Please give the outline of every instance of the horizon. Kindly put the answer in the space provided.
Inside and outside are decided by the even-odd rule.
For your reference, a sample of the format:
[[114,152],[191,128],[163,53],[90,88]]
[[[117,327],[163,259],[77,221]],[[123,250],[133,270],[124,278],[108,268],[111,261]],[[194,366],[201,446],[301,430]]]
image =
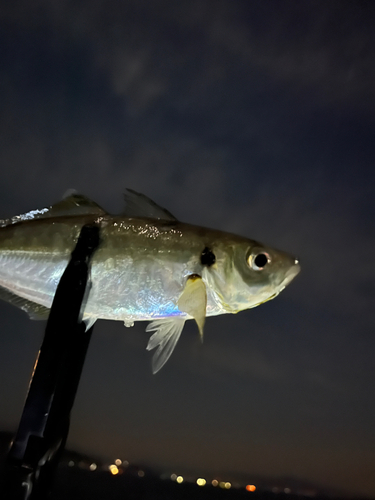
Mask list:
[[[228,472],[199,471],[170,465],[152,464],[142,461],[138,463],[133,463],[124,456],[120,457],[98,456],[91,456],[83,450],[75,450],[66,448],[59,462],[58,468],[73,468],[97,473],[104,472],[114,476],[125,474],[141,478],[154,479],[173,482],[208,487],[212,486],[224,489],[245,490],[248,484],[256,488],[250,492],[255,491],[259,494],[270,492],[274,494],[282,494],[293,497],[297,496],[315,498],[328,497],[334,500],[359,500],[373,500],[374,497],[364,496],[359,498],[356,493],[341,489],[335,489],[323,484],[298,477],[257,475],[247,472],[236,471]],[[1,446],[5,440],[9,443],[15,432],[0,430],[0,467],[7,454],[1,451]],[[197,484],[200,478],[204,480],[205,484]],[[56,488],[52,488],[52,495]],[[116,472],[112,469],[115,465]],[[228,486],[224,487],[225,482]]]

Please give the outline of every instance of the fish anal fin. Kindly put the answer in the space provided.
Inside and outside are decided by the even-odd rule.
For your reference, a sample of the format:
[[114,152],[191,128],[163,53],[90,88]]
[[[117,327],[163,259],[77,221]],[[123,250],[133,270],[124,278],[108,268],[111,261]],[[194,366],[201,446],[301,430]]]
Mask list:
[[126,217],[147,217],[165,220],[174,221],[178,221],[169,211],[162,207],[157,204],[146,196],[131,189],[126,189],[124,194],[125,204],[126,204],[123,213]]
[[197,324],[202,342],[203,340],[203,329],[206,317],[207,297],[206,286],[201,276],[193,274],[188,277],[184,290],[177,303],[179,310],[188,314],[194,318]]
[[85,325],[87,331],[92,327],[98,318],[94,316],[90,316],[84,315],[83,317],[83,321]]
[[157,373],[165,364],[171,355],[179,339],[185,323],[185,318],[175,317],[164,319],[152,321],[146,328],[146,332],[155,332],[150,338],[146,349],[151,350],[157,347],[157,349],[152,360],[152,368],[153,374]]
[[11,304],[16,306],[28,313],[29,317],[34,320],[44,320],[48,319],[50,309],[46,307],[36,303],[23,298],[13,293],[7,289],[0,286],[0,299],[4,300]]

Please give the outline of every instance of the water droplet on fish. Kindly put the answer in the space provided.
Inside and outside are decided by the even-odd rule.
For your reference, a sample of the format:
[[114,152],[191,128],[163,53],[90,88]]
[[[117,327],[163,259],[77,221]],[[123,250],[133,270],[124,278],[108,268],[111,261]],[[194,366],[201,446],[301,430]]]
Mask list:
[[125,320],[124,323],[125,327],[133,327],[134,325],[134,321],[130,320]]

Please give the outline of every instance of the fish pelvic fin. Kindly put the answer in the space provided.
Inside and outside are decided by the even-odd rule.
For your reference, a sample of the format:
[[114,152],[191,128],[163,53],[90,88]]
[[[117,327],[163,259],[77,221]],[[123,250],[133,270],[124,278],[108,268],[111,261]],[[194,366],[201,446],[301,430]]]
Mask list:
[[194,318],[197,324],[201,340],[203,343],[203,330],[206,316],[207,298],[206,286],[201,276],[197,274],[193,274],[188,277],[184,290],[177,303],[179,310],[188,314]]
[[155,332],[150,338],[146,349],[151,350],[157,347],[157,349],[152,359],[152,368],[153,374],[156,374],[165,364],[171,355],[179,339],[185,323],[185,318],[175,317],[157,320],[152,321],[146,328],[146,332]]

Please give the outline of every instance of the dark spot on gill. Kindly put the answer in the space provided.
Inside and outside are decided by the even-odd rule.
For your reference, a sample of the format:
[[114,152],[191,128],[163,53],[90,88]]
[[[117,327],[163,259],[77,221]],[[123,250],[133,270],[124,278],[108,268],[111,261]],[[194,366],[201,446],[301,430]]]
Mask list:
[[216,258],[213,252],[207,247],[205,247],[201,255],[201,264],[208,267],[212,266],[215,263],[216,259]]

